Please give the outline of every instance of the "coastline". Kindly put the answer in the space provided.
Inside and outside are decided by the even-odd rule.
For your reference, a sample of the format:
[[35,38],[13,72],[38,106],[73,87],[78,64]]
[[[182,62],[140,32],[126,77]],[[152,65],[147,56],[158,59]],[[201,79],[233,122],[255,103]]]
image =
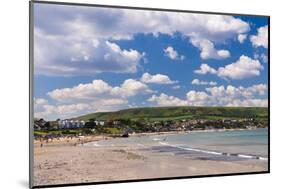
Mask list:
[[[107,181],[156,178],[218,174],[244,173],[251,172],[259,172],[268,170],[268,160],[250,159],[245,158],[227,159],[232,157],[213,158],[208,158],[210,155],[194,156],[194,152],[175,153],[164,149],[170,147],[164,145],[156,146],[146,145],[145,147],[141,146],[123,145],[110,146],[82,145],[74,145],[78,139],[76,138],[67,142],[66,138],[60,141],[49,142],[40,147],[40,143],[36,143],[34,150],[34,183],[39,186],[43,185],[73,183],[98,182]],[[105,140],[111,140],[113,137],[103,136],[88,136],[83,138],[85,142],[89,142]],[[139,133],[132,137],[137,137],[155,135],[180,134],[184,132],[162,132],[160,133],[153,133],[147,134]],[[160,148],[157,150],[153,150],[155,148]],[[146,150],[149,148],[152,150]]]
[[34,140],[34,144],[33,142],[35,148],[39,147],[43,147],[62,146],[75,146],[91,142],[104,140],[108,140],[112,138],[113,137],[102,135],[91,135],[89,136],[70,137],[60,137],[52,139],[42,140]]
[[181,134],[185,134],[198,133],[215,132],[220,132],[235,131],[252,130],[258,129],[259,128],[251,129],[244,129],[238,128],[240,129],[210,129],[200,130],[184,131],[176,131],[160,132],[155,132],[147,133],[149,132],[143,133],[136,133],[129,136],[147,136],[160,135],[164,135]]
[[158,153],[142,150],[138,147],[95,147],[73,146],[55,146],[51,148],[35,148],[34,177],[34,181],[35,185],[41,185],[60,184],[71,183],[94,182],[124,180],[154,178],[172,177],[202,175],[223,174],[268,171],[267,161],[253,160],[230,161],[197,159],[186,155],[174,155],[168,152]]
[[[34,140],[34,147],[40,147],[41,143],[44,146],[74,146],[96,141],[109,140],[116,138],[122,138],[121,136],[103,135],[93,135],[73,137],[68,136],[45,140]],[[152,132],[134,133],[129,135],[129,137],[133,137],[152,136],[160,136],[167,135],[186,134],[199,133],[224,132],[239,131],[250,130],[255,130],[260,128],[250,129],[244,129],[238,128],[240,129],[208,129],[202,130],[182,131],[178,131],[158,132]]]

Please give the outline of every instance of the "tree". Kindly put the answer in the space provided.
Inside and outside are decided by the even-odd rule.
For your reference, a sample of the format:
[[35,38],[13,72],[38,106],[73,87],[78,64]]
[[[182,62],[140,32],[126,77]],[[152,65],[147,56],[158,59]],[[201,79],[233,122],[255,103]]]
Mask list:
[[89,122],[95,122],[96,120],[96,118],[93,118],[89,119]]
[[85,128],[89,128],[92,129],[96,127],[96,125],[95,121],[91,121],[90,119],[90,121],[85,123]]
[[44,126],[45,129],[47,130],[51,129],[51,125],[50,122],[46,122]]

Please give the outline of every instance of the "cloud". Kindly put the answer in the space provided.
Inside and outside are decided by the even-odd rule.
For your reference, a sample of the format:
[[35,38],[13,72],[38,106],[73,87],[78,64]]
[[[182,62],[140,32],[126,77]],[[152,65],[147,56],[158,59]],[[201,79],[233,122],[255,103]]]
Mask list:
[[48,105],[48,100],[47,100],[43,98],[34,98],[34,112],[42,111],[43,110],[45,105]]
[[250,27],[248,23],[238,18],[232,16],[199,14],[155,11],[119,9],[88,7],[60,6],[52,5],[43,5],[37,4],[35,7],[35,26],[45,30],[47,33],[65,36],[70,34],[74,35],[80,31],[79,35],[90,37],[109,39],[123,39],[130,40],[138,33],[150,34],[151,33],[157,37],[160,33],[171,35],[176,32],[180,32],[186,36],[191,37],[204,38],[213,41],[223,41],[238,35],[249,31]]
[[268,63],[268,57],[266,53],[260,53],[262,54],[255,53],[254,56],[255,59],[258,59],[264,63]]
[[38,106],[44,105],[48,103],[48,101],[46,99],[42,98],[34,98],[34,104]]
[[201,39],[191,38],[191,42],[194,46],[198,47],[201,51],[200,56],[202,59],[224,59],[230,57],[230,52],[227,50],[216,50],[213,43],[209,40],[205,39]]
[[85,103],[80,103],[60,104],[47,104],[43,106],[39,111],[39,109],[35,111],[34,116],[37,118],[43,118],[47,120],[55,120],[59,118],[62,119],[68,118],[72,118],[83,115],[95,112],[110,111],[117,110],[121,107],[123,107],[128,104],[128,101],[124,99],[102,99],[97,101]]
[[[266,84],[258,84],[247,88],[246,91],[247,93],[244,95],[247,96],[246,94],[248,94],[248,96],[251,96],[253,94],[266,95],[268,91],[267,91],[268,89]],[[245,91],[245,88],[241,87],[239,88],[242,90],[244,89]]]
[[260,27],[258,30],[258,31],[257,35],[251,35],[250,37],[250,41],[251,41],[253,46],[256,47],[261,47],[268,48],[268,26],[266,25],[267,26]]
[[200,69],[194,71],[194,73],[203,75],[208,73],[212,74],[216,74],[218,76],[222,78],[239,80],[256,76],[259,76],[261,71],[264,67],[260,64],[259,60],[251,59],[250,57],[243,55],[241,55],[239,59],[235,62],[227,65],[224,67],[219,67],[217,70],[211,67],[207,64],[201,64]]
[[217,71],[217,75],[220,77],[234,79],[240,80],[241,79],[248,78],[261,75],[260,74],[260,72],[263,68],[264,67],[260,64],[259,60],[255,60],[248,57],[249,56],[242,55],[237,61],[224,67],[220,67]]
[[179,55],[177,51],[176,50],[175,51],[173,47],[169,46],[165,49],[164,48],[165,55],[169,57],[170,59],[175,60],[183,60],[186,58],[182,55]]
[[114,95],[120,96],[123,97],[127,97],[134,96],[138,94],[147,94],[155,92],[153,91],[145,84],[139,81],[137,81],[133,79],[128,79],[126,80],[125,80],[121,86],[122,87],[115,87],[113,88],[111,93]]
[[216,70],[208,65],[209,64],[201,64],[200,69],[199,70],[195,70],[194,73],[203,75],[208,73],[212,74],[216,74]]
[[239,87],[235,87],[229,84],[227,87],[221,86],[217,86],[210,88],[206,88],[205,91],[196,91],[192,90],[187,92],[185,99],[181,99],[177,97],[173,96],[169,96],[163,93],[158,96],[153,94],[147,101],[152,102],[159,106],[182,106],[186,105],[191,106],[232,106],[255,107],[264,107],[268,106],[267,93],[267,85],[263,84],[258,84],[246,88],[241,86]]
[[215,87],[206,89],[210,94],[212,101],[221,105],[230,106],[253,106],[262,107],[267,106],[268,102],[266,97],[267,91],[267,85],[263,84],[257,84],[259,85],[254,85],[247,88],[241,86],[239,87],[235,87],[231,85],[229,85],[225,88],[224,86]]
[[44,105],[43,109],[44,110],[35,112],[34,116],[37,118],[43,118],[47,120],[54,120],[60,118],[60,119],[64,118],[68,118],[76,116],[80,115],[78,114],[81,113],[90,113],[90,111],[94,111],[94,109],[91,105],[82,103],[78,103],[79,104],[56,105]]
[[162,84],[174,84],[179,82],[177,81],[173,81],[166,75],[161,74],[151,75],[148,73],[144,73],[141,78],[140,80],[145,83],[149,83]]
[[239,34],[237,38],[240,43],[242,43],[246,40],[247,36],[247,34]]
[[229,52],[225,50],[215,50],[215,44],[222,44],[227,40],[235,38],[237,35],[247,33],[250,28],[248,23],[240,19],[231,16],[198,14],[139,10],[117,9],[90,7],[60,6],[48,4],[36,4],[34,8],[34,44],[35,46],[34,51],[35,73],[47,75],[89,75],[102,72],[135,73],[144,55],[144,52],[140,52],[136,49],[124,49],[117,44],[116,40],[132,40],[136,34],[152,34],[156,37],[160,34],[164,34],[172,36],[178,31],[184,38],[200,40],[200,43],[193,43],[202,50],[201,54],[204,59],[209,58],[215,58],[217,59],[229,57]]
[[34,53],[35,59],[35,74],[50,75],[58,75],[62,76],[73,75],[89,75],[103,72],[124,73],[135,73],[139,64],[146,54],[133,49],[121,49],[121,47],[115,43],[105,40],[100,40],[92,38],[88,39],[79,38],[79,36],[71,36],[59,37],[50,35],[38,29],[35,29],[35,37],[34,41],[35,45]]
[[102,80],[93,80],[92,83],[82,84],[80,84],[74,87],[70,88],[68,88],[56,89],[50,92],[48,92],[48,95],[53,99],[60,101],[69,101],[75,99],[92,99],[96,97],[107,95],[112,91],[112,86]]
[[211,85],[212,86],[217,85],[217,83],[213,81],[208,82],[210,81],[200,81],[199,79],[195,79],[193,80],[192,80],[191,84],[196,85]]
[[181,86],[180,85],[176,85],[171,88],[176,90],[181,88]]
[[228,106],[245,107],[267,107],[268,105],[268,100],[266,99],[249,99],[245,100],[235,100],[232,102],[228,104]]
[[241,86],[239,87],[235,87],[231,85],[229,85],[225,88],[224,86],[218,86],[210,88],[206,88],[206,91],[210,92],[212,96],[217,97],[221,97],[225,96],[232,97],[238,97],[251,98],[255,96],[253,95],[266,95],[267,91],[267,85],[265,84],[256,84],[258,85],[253,85],[249,87],[246,88]]
[[113,87],[109,85],[109,84],[102,80],[93,80],[92,83],[82,84],[80,84],[71,88],[67,88],[57,89],[47,93],[53,99],[59,101],[65,102],[69,102],[78,100],[82,101],[83,100],[98,100],[110,98],[110,99],[114,99],[125,98],[139,94],[142,94],[151,93],[152,91],[147,85],[141,82],[137,81],[133,79],[127,79],[119,86]]
[[205,92],[200,91],[198,92],[197,92],[193,90],[192,90],[187,93],[186,94],[186,100],[189,105],[197,106],[210,105],[211,101],[211,97]]
[[90,83],[82,84],[69,88],[56,89],[47,93],[47,94],[54,102],[50,103],[46,100],[41,98],[35,99],[35,117],[42,118],[50,120],[60,118],[68,118],[77,116],[98,111],[108,111],[119,110],[117,109],[128,107],[129,103],[129,98],[134,96],[153,93],[153,91],[145,84],[139,81],[132,79],[127,79],[119,86],[112,86],[102,80],[94,80]]
[[183,106],[188,105],[187,102],[178,98],[173,96],[169,96],[163,93],[162,92],[159,96],[153,95],[146,101],[152,102],[156,102],[158,104],[156,105],[163,106]]

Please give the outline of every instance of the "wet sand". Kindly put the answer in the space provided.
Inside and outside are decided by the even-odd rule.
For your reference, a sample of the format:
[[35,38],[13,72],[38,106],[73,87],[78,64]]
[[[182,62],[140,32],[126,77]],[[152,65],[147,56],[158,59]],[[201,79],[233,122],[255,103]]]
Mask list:
[[121,146],[109,146],[103,147],[99,146],[73,145],[73,143],[65,142],[64,145],[52,144],[50,143],[42,147],[37,143],[34,148],[34,183],[36,186],[43,185],[47,185],[73,183],[90,182],[142,179],[170,177],[218,174],[253,172],[267,171],[267,161],[255,160],[246,160],[232,161],[200,159],[195,158],[187,154],[183,155],[176,155],[170,152],[163,152],[161,153],[144,149],[143,147]]

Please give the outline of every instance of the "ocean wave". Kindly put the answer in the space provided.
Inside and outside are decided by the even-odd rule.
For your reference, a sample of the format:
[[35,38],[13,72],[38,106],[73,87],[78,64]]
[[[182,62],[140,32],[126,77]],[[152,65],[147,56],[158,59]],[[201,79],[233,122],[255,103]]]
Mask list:
[[184,147],[170,144],[166,142],[159,142],[159,144],[163,145],[180,149],[189,151],[205,153],[206,154],[218,155],[223,156],[229,156],[242,158],[247,159],[255,159],[267,161],[268,159],[269,158],[258,156],[252,155],[238,154],[222,152],[213,151],[200,149],[187,147]]
[[155,138],[151,139],[154,141],[159,141],[164,139]]

